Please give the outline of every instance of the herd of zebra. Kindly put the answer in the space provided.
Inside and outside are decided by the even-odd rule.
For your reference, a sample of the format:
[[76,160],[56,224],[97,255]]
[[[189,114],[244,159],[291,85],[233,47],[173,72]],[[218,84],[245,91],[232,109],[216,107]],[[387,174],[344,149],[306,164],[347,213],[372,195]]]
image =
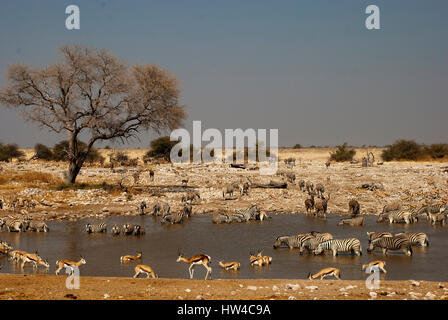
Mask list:
[[32,219],[27,213],[24,209],[20,214],[15,214],[9,215],[0,219],[0,230],[6,230],[10,232],[48,232],[49,229],[45,221],[37,220]]

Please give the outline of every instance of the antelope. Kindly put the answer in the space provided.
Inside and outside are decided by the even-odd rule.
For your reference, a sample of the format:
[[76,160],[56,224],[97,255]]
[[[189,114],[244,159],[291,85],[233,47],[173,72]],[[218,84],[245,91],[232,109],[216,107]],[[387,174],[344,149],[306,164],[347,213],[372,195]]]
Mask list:
[[17,262],[23,259],[21,258],[24,257],[27,253],[28,252],[17,250],[13,250],[8,253],[10,255],[11,259],[12,260]]
[[58,267],[56,271],[56,275],[58,275],[61,269],[65,267],[66,268],[70,268],[71,270],[70,274],[72,274],[74,271],[75,266],[77,269],[80,265],[85,264],[86,264],[86,260],[81,256],[79,261],[77,262],[69,260],[65,260],[65,259],[56,261],[56,266]]
[[249,261],[251,266],[263,266],[265,263],[263,259],[263,257],[257,255],[256,257],[253,252],[250,252],[250,257]]
[[372,261],[366,264],[363,264],[362,266],[362,270],[366,270],[364,269],[375,266],[379,268],[379,269],[385,273],[387,273],[387,272],[384,267],[386,264],[386,262],[381,260],[375,260],[377,261]]
[[257,257],[261,257],[263,260],[264,264],[268,265],[271,264],[272,260],[272,257],[268,256],[264,256],[262,255],[262,251],[259,251],[257,255]]
[[206,275],[204,280],[206,280],[210,273],[210,278],[211,280],[211,276],[212,268],[207,264],[211,263],[211,257],[205,254],[199,254],[186,258],[183,254],[179,252],[176,262],[180,262],[181,261],[186,263],[190,265],[188,270],[189,270],[190,279],[193,279],[194,271],[194,266],[197,265],[203,265],[207,271]]
[[46,267],[47,269],[50,266],[47,260],[42,259],[37,253],[37,250],[35,254],[26,253],[23,255],[22,256],[22,263],[21,268],[23,269],[25,264],[28,262],[34,263],[33,264],[33,268],[37,268],[39,266],[37,265],[42,265]]
[[137,278],[139,274],[143,273],[147,275],[147,277],[148,279],[151,274],[152,278],[158,278],[158,276],[153,270],[150,266],[139,264],[134,268],[135,272],[133,278]]
[[238,270],[240,267],[240,263],[235,261],[224,263],[221,261],[219,261],[219,265],[226,270]]
[[321,270],[317,273],[313,275],[310,273],[308,274],[308,278],[309,280],[313,280],[319,278],[320,276],[320,280],[321,280],[328,276],[334,276],[336,279],[341,280],[340,275],[340,270],[337,268],[333,267],[329,267]]
[[130,255],[121,256],[120,259],[121,262],[123,263],[132,261],[141,259],[142,255],[142,252],[138,252],[136,256]]

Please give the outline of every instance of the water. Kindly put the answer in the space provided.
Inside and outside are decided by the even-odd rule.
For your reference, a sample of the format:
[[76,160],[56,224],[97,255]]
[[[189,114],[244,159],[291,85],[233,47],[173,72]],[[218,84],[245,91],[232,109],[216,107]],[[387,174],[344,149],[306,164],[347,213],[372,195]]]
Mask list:
[[[448,273],[446,268],[448,260],[447,239],[447,228],[439,226],[434,227],[424,221],[412,225],[376,223],[376,217],[365,217],[367,224],[363,227],[336,227],[339,216],[329,216],[327,221],[304,215],[278,215],[267,221],[217,225],[213,224],[209,215],[192,217],[182,225],[173,225],[163,226],[153,217],[113,217],[106,219],[109,231],[114,222],[120,225],[129,222],[144,225],[147,234],[140,236],[112,236],[109,232],[105,234],[88,234],[84,231],[86,223],[94,220],[85,219],[75,222],[49,222],[50,233],[16,233],[0,232],[0,239],[8,241],[17,249],[32,252],[36,251],[50,262],[50,269],[40,268],[36,271],[29,264],[22,270],[5,256],[0,256],[1,272],[8,273],[55,273],[55,261],[59,259],[79,260],[80,254],[85,257],[87,264],[80,266],[80,275],[85,276],[102,276],[129,277],[134,274],[134,268],[137,263],[149,264],[160,277],[173,278],[188,278],[188,265],[182,262],[176,263],[178,249],[188,256],[200,253],[206,253],[212,257],[213,278],[233,279],[242,278],[248,279],[261,278],[306,278],[308,272],[316,272],[322,268],[332,266],[340,268],[342,279],[363,280],[368,276],[361,269],[362,264],[378,259],[385,260],[388,273],[380,278],[391,280],[406,280],[410,279],[440,281],[448,281]],[[333,257],[329,251],[325,256],[299,255],[297,250],[290,250],[286,248],[272,249],[276,236],[310,232],[309,231],[331,232],[335,238],[355,237],[361,240],[363,255],[358,257],[347,255]],[[398,252],[383,256],[381,252],[367,253],[367,231],[412,232],[418,231],[427,233],[430,243],[429,247],[414,247],[414,254],[410,257]],[[273,256],[273,264],[267,267],[249,267],[249,252],[263,249],[263,254]],[[219,260],[241,262],[241,268],[238,272],[222,270],[218,264]],[[135,255],[139,251],[143,252],[142,261],[121,264],[119,259],[121,255],[131,254]],[[195,266],[195,278],[205,278],[205,269],[201,266]]]

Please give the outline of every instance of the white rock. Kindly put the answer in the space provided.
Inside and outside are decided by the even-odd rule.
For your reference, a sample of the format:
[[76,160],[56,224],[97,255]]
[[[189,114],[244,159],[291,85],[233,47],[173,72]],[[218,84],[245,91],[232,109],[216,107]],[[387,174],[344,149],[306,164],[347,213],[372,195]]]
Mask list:
[[275,284],[272,288],[273,291],[278,291],[279,289]]
[[375,292],[371,292],[368,294],[372,297],[370,298],[376,298],[377,297],[377,293]]
[[110,298],[110,295],[108,294],[104,294],[104,299],[106,299]]
[[300,285],[298,284],[287,284],[286,287],[287,289],[292,290],[296,290],[300,289]]
[[255,286],[247,286],[247,289],[250,290],[256,291],[257,289],[257,287]]
[[435,299],[436,297],[433,293],[429,292],[427,292],[425,296],[427,298],[431,300]]
[[289,296],[288,299],[289,300],[295,300],[297,299],[293,296]]
[[413,280],[411,280],[411,284],[412,286],[416,286],[416,287],[420,286],[420,282]]
[[190,291],[191,293],[191,289],[187,288],[186,290],[185,288],[185,292],[189,293]]
[[304,288],[311,290],[317,290],[318,288],[318,286],[307,286]]

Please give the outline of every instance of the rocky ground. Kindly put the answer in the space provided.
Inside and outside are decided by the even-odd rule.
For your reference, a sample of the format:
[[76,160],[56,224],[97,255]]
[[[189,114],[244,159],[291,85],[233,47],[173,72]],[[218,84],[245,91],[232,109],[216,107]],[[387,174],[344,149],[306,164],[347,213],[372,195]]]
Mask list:
[[[306,193],[299,190],[298,180],[311,180],[315,185],[320,182],[325,186],[325,192],[331,196],[328,206],[328,214],[348,214],[348,201],[354,197],[361,203],[361,215],[377,214],[385,204],[397,200],[403,204],[416,207],[429,202],[448,201],[448,176],[446,163],[432,162],[390,162],[363,169],[360,163],[332,163],[329,168],[324,167],[331,149],[282,149],[279,154],[280,160],[279,171],[292,172],[296,177],[296,183],[289,183],[287,189],[250,188],[249,195],[240,196],[236,194],[232,200],[223,200],[221,188],[227,184],[249,181],[255,184],[262,184],[281,179],[278,175],[270,176],[260,175],[258,170],[230,168],[228,164],[173,165],[169,164],[140,164],[135,167],[122,167],[108,168],[108,163],[102,166],[85,166],[77,179],[78,185],[72,188],[62,188],[62,178],[67,165],[63,163],[32,161],[5,163],[1,165],[3,169],[0,174],[0,198],[4,199],[4,207],[3,214],[9,214],[12,210],[7,206],[15,196],[19,207],[26,200],[37,205],[29,212],[46,220],[78,219],[87,217],[92,218],[102,218],[111,215],[134,215],[139,213],[137,209],[142,200],[148,204],[147,214],[156,202],[167,202],[173,211],[182,209],[181,197],[190,189],[198,190],[201,198],[193,203],[193,214],[204,214],[222,211],[231,212],[238,209],[245,209],[253,203],[269,213],[305,213],[304,201],[307,197]],[[296,166],[288,170],[282,160],[293,156],[296,160]],[[135,157],[144,155],[144,150],[135,150],[129,153]],[[152,182],[149,177],[149,169],[155,170],[155,178]],[[375,156],[378,160],[381,149],[374,149]],[[187,188],[182,186],[183,179],[188,179]],[[361,157],[365,151],[357,150]],[[375,188],[362,188],[364,184]],[[119,188],[120,181],[123,188]]]
[[44,275],[12,275],[0,274],[0,299],[28,300],[33,299],[44,299],[111,300],[139,300],[143,299],[156,300],[241,300],[317,300],[369,300],[401,300],[405,299],[422,300],[448,300],[448,283],[421,281],[382,281],[379,289],[367,289],[364,281],[334,280],[299,280],[295,279],[225,280],[152,279],[109,278],[101,277],[80,277],[80,289],[66,289],[66,276]]

